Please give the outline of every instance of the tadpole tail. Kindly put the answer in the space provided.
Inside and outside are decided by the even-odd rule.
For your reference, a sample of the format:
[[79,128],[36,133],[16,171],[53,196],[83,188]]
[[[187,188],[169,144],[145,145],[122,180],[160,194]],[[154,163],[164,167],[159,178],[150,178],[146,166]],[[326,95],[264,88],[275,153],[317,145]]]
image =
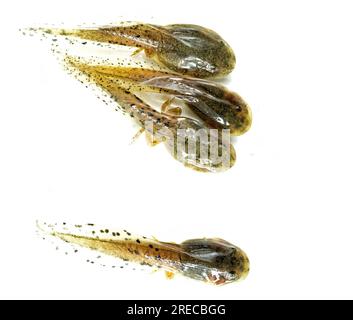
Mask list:
[[151,39],[141,36],[141,30],[139,30],[139,25],[134,26],[110,26],[102,27],[72,28],[74,29],[58,28],[43,27],[33,28],[28,28],[27,31],[34,33],[40,33],[53,36],[72,37],[78,38],[82,40],[86,40],[93,41],[101,43],[113,44],[125,46],[136,47],[140,48],[145,49],[153,47],[151,43]]
[[36,223],[37,230],[44,236],[50,236],[61,240],[72,245],[98,251],[107,255],[119,258],[126,258],[130,253],[127,249],[131,244],[135,245],[138,238],[145,239],[141,236],[133,235],[129,232],[125,230],[111,231],[107,229],[98,227],[92,224],[85,224],[75,225],[68,223],[49,223],[37,220]]
[[85,61],[82,59],[78,59],[73,56],[67,55],[64,61],[70,65],[78,69],[83,70],[83,69],[111,76],[130,79],[130,80],[142,82],[151,80],[160,77],[178,75],[168,72],[140,67],[122,66],[103,64],[95,64],[89,61]]

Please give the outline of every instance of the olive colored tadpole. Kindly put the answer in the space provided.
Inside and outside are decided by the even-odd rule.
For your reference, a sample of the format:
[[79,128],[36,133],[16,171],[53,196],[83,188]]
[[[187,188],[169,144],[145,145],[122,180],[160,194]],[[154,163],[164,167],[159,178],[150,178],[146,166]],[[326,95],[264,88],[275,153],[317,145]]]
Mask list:
[[201,79],[188,77],[156,70],[134,67],[117,66],[97,64],[93,65],[68,55],[65,60],[74,67],[87,72],[99,73],[106,76],[115,77],[120,80],[120,85],[134,92],[152,92],[169,94],[172,98],[166,101],[162,107],[162,112],[182,114],[181,108],[170,108],[171,102],[176,98],[184,104],[206,124],[211,128],[220,129],[230,129],[230,135],[239,136],[248,131],[251,126],[252,120],[251,110],[247,103],[236,93],[229,90],[221,84]]
[[210,129],[197,120],[174,114],[170,114],[157,111],[144,101],[133,93],[133,84],[110,74],[101,73],[87,65],[83,64],[77,65],[69,63],[67,67],[79,76],[83,75],[86,81],[100,88],[109,95],[119,106],[122,111],[130,116],[141,128],[140,132],[145,132],[147,138],[151,145],[155,145],[161,142],[164,142],[168,150],[176,160],[180,161],[186,166],[198,171],[207,171],[216,172],[228,170],[234,165],[236,158],[235,150],[230,141],[230,136],[225,133],[221,133],[216,129]]
[[235,56],[230,46],[218,34],[211,30],[197,25],[185,24],[174,24],[165,26],[161,26],[150,24],[138,23],[126,25],[122,25],[97,27],[91,28],[64,29],[48,28],[32,28],[31,31],[38,31],[59,36],[71,36],[86,40],[90,40],[103,43],[115,44],[139,48],[136,52],[144,51],[147,56],[171,70],[178,73],[200,78],[209,78],[220,77],[228,74],[235,68]]
[[[75,226],[57,224],[37,223],[39,230],[43,233],[60,239],[75,246],[76,250],[80,247],[84,247],[118,259],[127,263],[132,263],[164,270],[168,278],[172,278],[176,273],[194,279],[217,285],[221,285],[245,279],[249,272],[249,260],[244,251],[232,244],[224,240],[216,238],[204,238],[188,240],[178,244],[167,242],[163,242],[145,237],[133,235],[129,232],[125,230],[102,232],[98,230],[109,230],[105,228],[98,228],[90,224]],[[98,234],[98,236],[91,236],[94,234]]]

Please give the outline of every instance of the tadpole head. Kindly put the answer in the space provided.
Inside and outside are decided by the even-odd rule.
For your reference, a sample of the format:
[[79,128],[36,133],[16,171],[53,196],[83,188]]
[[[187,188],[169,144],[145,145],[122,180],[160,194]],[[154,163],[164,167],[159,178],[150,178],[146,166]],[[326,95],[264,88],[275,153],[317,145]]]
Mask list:
[[[250,267],[250,263],[248,258],[245,252],[239,248],[228,243],[224,241],[224,246],[230,250],[225,255],[223,250],[220,249],[218,257],[215,257],[215,264],[216,270],[211,270],[208,274],[208,281],[218,285],[229,283],[242,280],[246,278],[249,272]],[[218,244],[222,246],[223,240],[218,240]]]
[[231,72],[235,67],[236,59],[233,50],[225,40],[217,33],[209,29],[200,26],[187,24],[176,24],[163,27],[164,38],[162,48],[158,53],[158,60],[174,71],[190,76],[200,78],[213,78],[225,76]]
[[186,252],[200,263],[204,268],[204,280],[205,280],[216,285],[220,285],[245,279],[249,272],[249,259],[244,251],[223,239],[205,238],[203,239],[194,239],[185,241],[181,245],[183,249]]
[[199,122],[193,119],[179,117],[178,122],[177,129],[174,135],[171,139],[167,139],[166,144],[167,148],[177,160],[181,162],[186,166],[198,171],[207,172],[217,172],[229,170],[235,163],[236,159],[236,153],[232,144],[220,138],[216,129],[211,130],[203,125]]
[[230,123],[230,131],[231,135],[235,136],[239,136],[247,132],[250,128],[252,124],[252,115],[251,110],[248,104],[237,94],[229,91],[225,93],[225,98],[227,102],[228,102],[230,106],[227,113],[229,118],[228,122]]
[[246,278],[249,272],[250,268],[250,262],[245,252],[239,248],[235,247],[230,259],[230,264],[228,265],[229,269],[228,272],[230,276],[229,279],[232,281],[236,281],[241,280]]

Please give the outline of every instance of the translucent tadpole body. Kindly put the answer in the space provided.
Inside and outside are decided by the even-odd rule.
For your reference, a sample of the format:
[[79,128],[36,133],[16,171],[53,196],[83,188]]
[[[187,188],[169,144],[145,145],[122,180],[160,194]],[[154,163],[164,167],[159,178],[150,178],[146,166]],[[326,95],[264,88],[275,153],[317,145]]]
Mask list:
[[170,278],[175,274],[179,274],[194,279],[217,285],[221,285],[234,282],[245,278],[249,271],[249,259],[243,250],[224,240],[216,238],[207,238],[187,240],[179,244],[164,242],[139,236],[135,236],[125,230],[111,230],[104,228],[96,228],[93,224],[69,226],[67,223],[57,224],[38,223],[38,228],[43,233],[55,237],[75,246],[75,248],[84,247],[101,253],[110,256],[116,257],[122,261],[157,268],[166,271],[166,275]]
[[[172,96],[163,106],[162,111],[169,112],[168,107],[175,97],[183,104],[184,104],[206,124],[211,128],[220,129],[229,129],[231,135],[238,136],[243,134],[248,131],[251,126],[252,121],[252,117],[250,108],[244,100],[237,94],[228,90],[225,86],[211,81],[182,76],[161,71],[137,67],[117,66],[87,63],[81,60],[68,56],[66,62],[81,70],[88,72],[101,73],[113,77],[121,78],[120,85],[134,92],[150,92],[165,93]],[[182,109],[176,110],[175,108],[170,110],[175,113],[181,114]]]
[[59,36],[76,37],[83,40],[91,40],[96,42],[114,44],[134,47],[138,48],[137,52],[144,50],[146,56],[169,69],[180,74],[201,78],[212,78],[224,76],[230,73],[235,68],[235,56],[231,48],[218,34],[211,30],[197,25],[185,24],[175,24],[164,26],[140,23],[127,24],[122,23],[121,25],[71,29],[49,28],[31,28],[30,31],[37,31]]

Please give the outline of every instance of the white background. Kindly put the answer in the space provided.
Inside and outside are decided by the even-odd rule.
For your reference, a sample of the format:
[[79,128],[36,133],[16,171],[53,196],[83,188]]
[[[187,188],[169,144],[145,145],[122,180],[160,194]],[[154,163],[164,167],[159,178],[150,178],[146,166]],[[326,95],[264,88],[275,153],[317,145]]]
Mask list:
[[[192,299],[299,298],[353,298],[352,170],[353,104],[352,92],[353,68],[352,32],[353,26],[351,1],[183,1],[99,1],[13,1],[2,4],[0,21],[1,27],[0,179],[0,298],[31,298]],[[46,23],[78,24],[91,22],[104,23],[131,19],[164,23],[193,23],[209,27],[220,33],[233,47],[237,56],[237,65],[228,86],[243,96],[252,107],[254,118],[252,129],[236,142],[238,161],[232,169],[222,174],[200,174],[185,168],[173,159],[162,146],[150,149],[142,138],[136,144],[128,146],[134,131],[129,120],[103,105],[92,93],[62,71],[48,50],[39,40],[20,37],[17,28]],[[67,257],[46,244],[35,236],[35,222],[38,218],[48,220],[67,220],[76,223],[93,222],[108,226],[125,228],[166,241],[180,241],[195,237],[221,237],[243,248],[251,259],[251,272],[245,281],[221,287],[215,287],[180,277],[169,281],[160,273],[154,274],[106,269],[85,264],[84,260]]]

